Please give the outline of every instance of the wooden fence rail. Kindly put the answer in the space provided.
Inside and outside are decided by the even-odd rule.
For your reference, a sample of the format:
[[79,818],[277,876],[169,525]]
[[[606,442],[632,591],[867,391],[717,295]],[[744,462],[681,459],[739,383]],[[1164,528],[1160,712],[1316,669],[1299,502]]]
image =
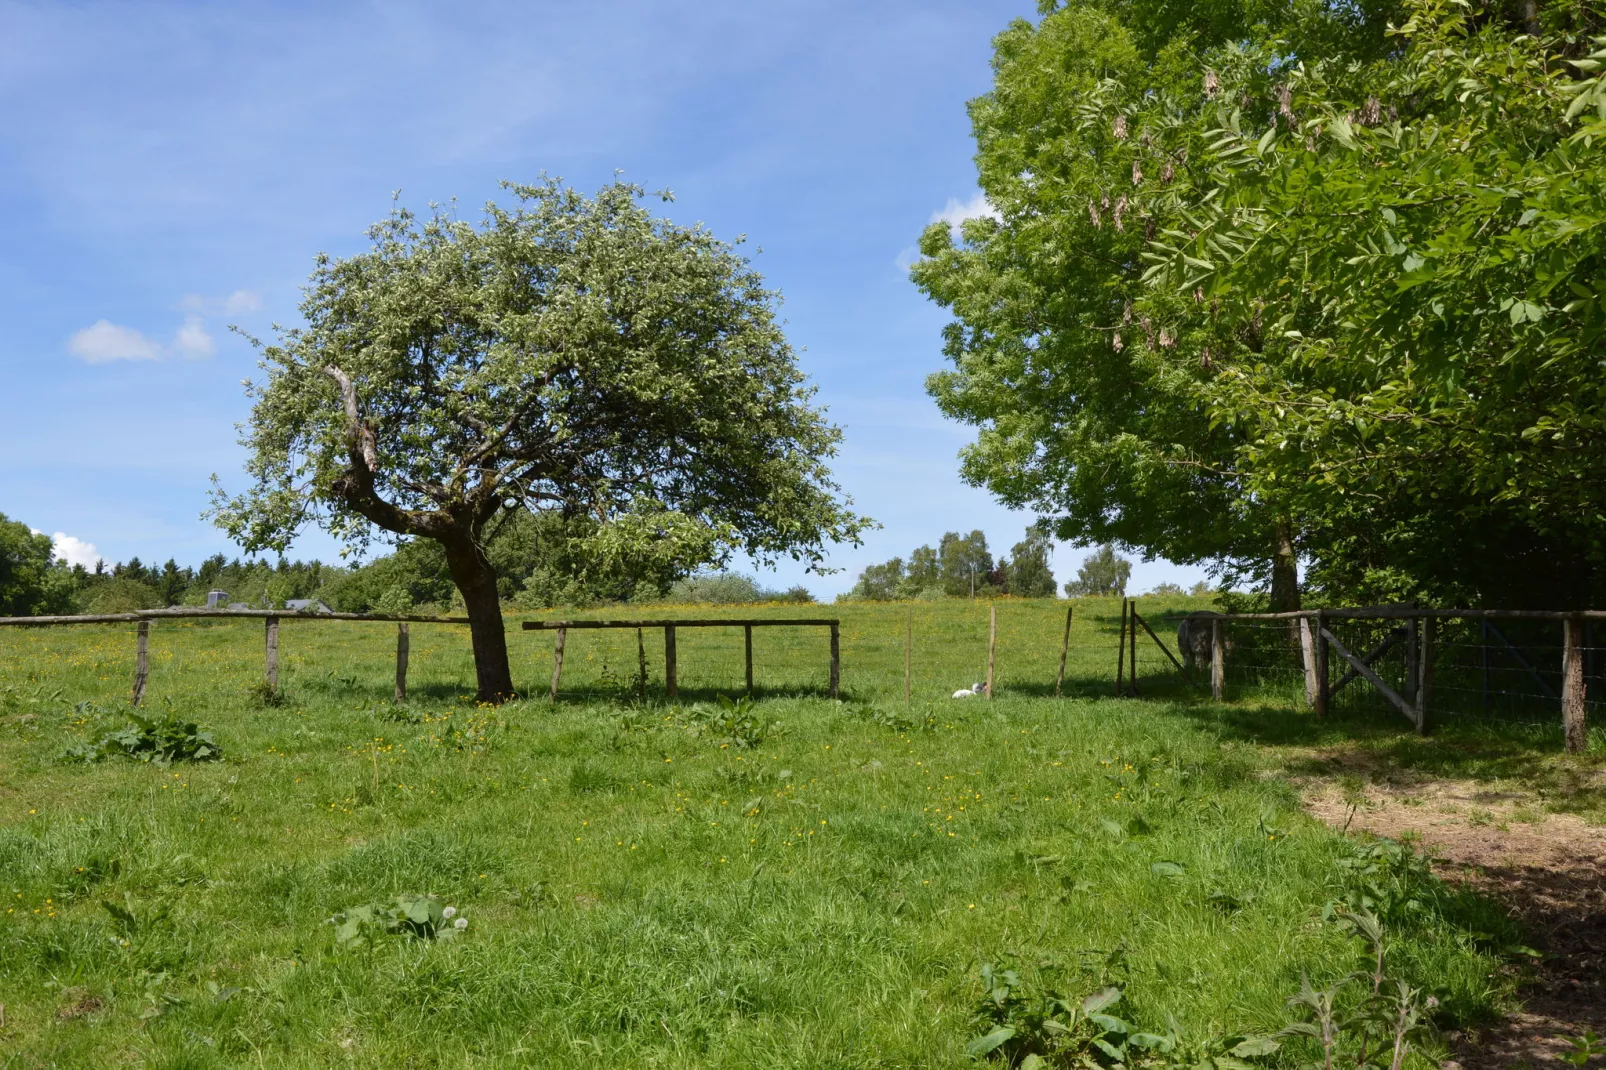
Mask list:
[[143,702],[149,676],[149,627],[152,620],[191,619],[262,619],[265,623],[265,656],[264,689],[270,695],[277,692],[279,671],[279,626],[282,621],[331,621],[394,622],[398,624],[395,697],[397,702],[405,701],[409,650],[408,623],[469,624],[468,618],[397,614],[363,614],[324,612],[293,612],[281,610],[225,610],[194,607],[175,607],[167,609],[135,611],[117,614],[66,615],[0,618],[0,626],[39,627],[115,623],[136,623],[136,660],[131,703],[138,708]]
[[567,634],[570,630],[637,629],[641,681],[645,688],[646,658],[641,632],[649,628],[662,628],[664,633],[665,690],[669,697],[678,697],[677,628],[738,627],[744,629],[746,681],[749,695],[754,689],[752,629],[760,627],[825,627],[829,629],[830,655],[829,659],[828,692],[833,699],[840,697],[840,618],[763,618],[741,619],[715,618],[677,618],[669,619],[524,621],[521,629],[528,631],[555,631],[554,660],[549,696],[555,700],[558,693]]

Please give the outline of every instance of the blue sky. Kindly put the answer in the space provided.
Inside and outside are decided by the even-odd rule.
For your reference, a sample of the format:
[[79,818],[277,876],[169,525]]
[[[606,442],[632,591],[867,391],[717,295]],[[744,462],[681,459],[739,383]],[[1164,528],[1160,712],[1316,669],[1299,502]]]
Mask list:
[[[0,0],[0,194],[11,208],[0,256],[0,512],[52,534],[71,552],[187,562],[236,549],[201,517],[212,472],[230,489],[244,485],[234,425],[248,414],[239,381],[256,373],[254,352],[228,326],[260,334],[295,319],[299,288],[320,251],[342,256],[362,249],[364,227],[387,212],[393,190],[414,207],[455,197],[471,213],[506,179],[528,180],[545,171],[589,191],[621,169],[629,180],[677,193],[667,212],[681,222],[704,221],[720,236],[748,235],[759,268],[784,294],[789,335],[847,441],[834,469],[859,508],[884,524],[862,547],[832,554],[840,573],[821,579],[785,567],[765,579],[830,594],[850,586],[858,569],[954,530],[984,529],[996,553],[1007,550],[1030,520],[958,481],[955,455],[970,433],[940,418],[922,383],[941,362],[939,331],[945,317],[908,283],[905,268],[921,229],[944,212],[957,216],[977,198],[965,102],[989,88],[990,37],[1015,17],[1034,17],[1031,0],[749,3],[16,3]],[[1158,562],[1136,564],[1133,587],[1200,578],[1201,571]],[[294,555],[335,559],[335,544],[311,532]],[[1060,546],[1053,562],[1062,579],[1072,574],[1081,552]]]

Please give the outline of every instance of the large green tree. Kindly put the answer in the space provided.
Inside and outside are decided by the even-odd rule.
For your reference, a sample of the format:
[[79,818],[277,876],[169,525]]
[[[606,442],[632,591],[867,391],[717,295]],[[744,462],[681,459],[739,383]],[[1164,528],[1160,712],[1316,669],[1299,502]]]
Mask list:
[[1584,58],[1569,9],[1504,12],[1435,2],[1418,3],[1395,35],[1395,54],[1365,66],[1317,61],[1275,72],[1275,44],[1211,56],[1219,83],[1206,150],[1187,181],[1168,191],[1177,225],[1150,245],[1151,290],[1136,306],[1173,337],[1172,362],[1206,369],[1195,379],[1197,404],[1242,433],[1226,466],[1252,497],[1278,500],[1301,520],[1316,579],[1341,596],[1464,599],[1504,605],[1578,605],[1606,595],[1606,302],[1606,97],[1596,75],[1603,57]]
[[71,573],[55,560],[51,537],[34,533],[25,525],[0,514],[0,616],[26,616],[72,612],[73,589]]
[[1061,538],[1115,542],[1181,561],[1208,561],[1269,579],[1274,607],[1296,606],[1294,558],[1302,553],[1328,597],[1557,598],[1599,584],[1600,482],[1596,345],[1598,136],[1564,121],[1569,102],[1593,94],[1570,65],[1593,16],[1572,6],[1217,3],[1117,0],[1048,10],[1039,24],[1017,23],[997,39],[995,89],[972,104],[980,183],[998,216],[926,231],[914,280],[956,315],[944,338],[953,366],[928,384],[945,413],[978,426],[962,471],[1005,501],[1052,517]]
[[513,693],[494,566],[486,549],[486,528],[504,510],[524,509],[592,520],[583,551],[598,562],[626,558],[718,565],[739,551],[765,562],[784,554],[818,566],[827,542],[856,539],[867,521],[850,511],[826,467],[840,436],[816,409],[773,311],[777,297],[736,249],[699,227],[680,227],[645,210],[642,189],[616,180],[591,198],[547,180],[534,186],[511,186],[515,206],[488,205],[478,227],[442,208],[423,220],[400,208],[371,230],[372,249],[347,259],[320,258],[300,308],[306,323],[262,348],[266,379],[248,387],[255,404],[245,437],[253,485],[243,496],[215,496],[215,520],[248,549],[283,549],[309,521],[358,546],[382,531],[439,542],[470,619],[480,697],[492,701]]
[[999,565],[1006,577],[1008,593],[1017,597],[1032,598],[1055,597],[1056,583],[1049,561],[1052,551],[1052,543],[1047,526],[1039,522],[1028,527],[1022,540],[1012,547],[1009,558]]

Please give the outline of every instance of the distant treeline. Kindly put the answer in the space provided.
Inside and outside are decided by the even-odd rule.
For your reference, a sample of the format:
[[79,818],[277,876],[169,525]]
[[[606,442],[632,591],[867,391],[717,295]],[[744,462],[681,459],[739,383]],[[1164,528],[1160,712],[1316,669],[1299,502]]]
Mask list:
[[[901,556],[864,569],[852,590],[838,597],[838,601],[882,601],[952,597],[996,597],[1006,595],[1028,598],[1054,597],[1057,583],[1049,565],[1052,543],[1045,525],[1038,523],[1027,527],[1024,538],[1013,546],[1008,557],[992,559],[984,532],[976,530],[965,536],[952,532],[944,533],[936,549],[924,544],[913,551],[907,562]],[[1116,553],[1112,545],[1102,545],[1084,558],[1076,578],[1063,584],[1068,597],[1103,595],[1125,596],[1132,563]],[[1187,591],[1175,584],[1162,583],[1149,593],[1160,595],[1209,595],[1211,586],[1200,581]]]
[[[227,592],[227,602],[275,609],[294,599],[315,599],[340,612],[448,612],[461,604],[438,543],[427,541],[404,542],[391,552],[358,567],[294,560],[244,560],[215,554],[193,568],[170,558],[158,567],[135,557],[125,562],[69,566],[54,558],[50,539],[0,515],[0,615],[34,615],[50,613],[109,613],[177,606],[204,606],[212,590]],[[751,577],[721,572],[686,575],[619,566],[605,570],[587,567],[570,552],[571,541],[561,518],[539,518],[522,513],[511,516],[492,536],[486,549],[498,574],[501,597],[513,607],[530,609],[632,602],[747,603],[769,601],[812,602],[808,589],[768,590]]]

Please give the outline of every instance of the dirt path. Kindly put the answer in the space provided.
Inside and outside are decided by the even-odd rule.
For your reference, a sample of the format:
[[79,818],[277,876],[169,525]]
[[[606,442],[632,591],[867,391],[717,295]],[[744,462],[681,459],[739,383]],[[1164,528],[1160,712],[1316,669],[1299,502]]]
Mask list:
[[1317,756],[1334,775],[1298,777],[1308,810],[1332,826],[1396,838],[1413,833],[1436,859],[1435,869],[1442,877],[1476,887],[1507,907],[1523,924],[1535,948],[1544,953],[1535,982],[1524,990],[1525,1008],[1493,1028],[1455,1038],[1456,1064],[1465,1070],[1561,1067],[1567,1039],[1592,1031],[1606,1039],[1606,828],[1591,825],[1572,815],[1547,813],[1534,793],[1471,781],[1416,776],[1396,769],[1380,770],[1361,755],[1326,751]]

